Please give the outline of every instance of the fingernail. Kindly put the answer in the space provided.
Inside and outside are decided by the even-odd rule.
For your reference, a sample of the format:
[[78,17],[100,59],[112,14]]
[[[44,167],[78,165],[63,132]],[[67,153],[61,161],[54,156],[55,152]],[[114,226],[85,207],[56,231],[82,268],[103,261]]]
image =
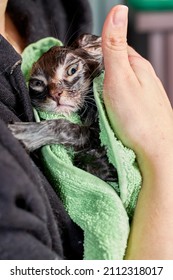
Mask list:
[[128,7],[124,5],[120,5],[116,7],[114,11],[112,21],[113,19],[113,24],[116,26],[124,26],[126,24],[127,20]]

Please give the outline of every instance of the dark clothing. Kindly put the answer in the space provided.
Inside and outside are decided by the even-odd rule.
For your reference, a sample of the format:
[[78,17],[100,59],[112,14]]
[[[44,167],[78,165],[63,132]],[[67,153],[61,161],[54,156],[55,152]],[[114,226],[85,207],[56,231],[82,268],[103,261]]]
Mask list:
[[[33,155],[29,156],[19,142],[13,137],[6,124],[10,122],[19,121],[33,121],[33,114],[27,88],[20,68],[21,64],[21,57],[14,50],[4,38],[0,35],[0,259],[81,259],[83,254],[83,233],[81,229],[71,221],[57,195],[40,170],[39,160]],[[89,32],[90,20],[90,10],[87,1],[79,0],[64,0],[60,1],[56,0],[32,0],[28,1],[16,0],[9,0],[8,7],[8,11],[16,21],[16,25],[20,25],[20,32],[26,39],[28,44],[44,37],[51,36],[57,37],[61,39],[66,38],[67,41],[83,32]]]
[[31,43],[45,37],[51,36],[56,37],[64,43],[70,43],[81,34],[84,33],[91,32],[91,23],[92,25],[91,12],[90,7],[87,0],[26,0],[28,1],[20,0],[9,0],[8,3],[7,10],[21,34],[26,38],[27,43]]

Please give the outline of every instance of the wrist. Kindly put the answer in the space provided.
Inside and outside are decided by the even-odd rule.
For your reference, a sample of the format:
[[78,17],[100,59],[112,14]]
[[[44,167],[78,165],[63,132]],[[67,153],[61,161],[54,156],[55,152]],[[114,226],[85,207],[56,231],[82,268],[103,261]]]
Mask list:
[[153,148],[153,150],[147,151],[146,150],[142,152],[137,155],[138,162],[142,175],[142,176],[148,183],[144,185],[146,186],[150,185],[149,186],[153,185],[157,187],[157,189],[160,185],[164,190],[165,184],[172,189],[173,189],[173,156],[172,145],[173,147],[173,142],[169,145],[164,146],[166,147],[162,147],[158,148],[159,149]]

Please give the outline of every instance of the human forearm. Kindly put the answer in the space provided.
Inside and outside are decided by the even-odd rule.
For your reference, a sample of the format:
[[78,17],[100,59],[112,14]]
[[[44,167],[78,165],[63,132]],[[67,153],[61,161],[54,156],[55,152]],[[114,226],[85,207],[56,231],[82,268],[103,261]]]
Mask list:
[[131,229],[127,250],[125,258],[128,259],[173,259],[173,221],[172,217],[173,209],[173,198],[172,194],[173,182],[173,174],[171,170],[170,166],[173,166],[173,159],[168,158],[168,162],[163,162],[157,163],[152,167],[150,166],[149,172],[144,177],[142,188],[138,200]]

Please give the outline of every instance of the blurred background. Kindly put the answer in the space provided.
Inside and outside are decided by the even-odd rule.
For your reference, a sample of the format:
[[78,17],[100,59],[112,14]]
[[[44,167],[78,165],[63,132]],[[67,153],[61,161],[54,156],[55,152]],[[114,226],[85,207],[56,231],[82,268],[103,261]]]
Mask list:
[[158,76],[161,80],[168,94],[170,100],[173,106],[173,0],[89,0],[90,2],[93,14],[93,33],[97,35],[101,35],[102,27],[106,16],[109,11],[114,5],[119,4],[124,4],[129,6],[129,16],[128,39],[128,43],[133,47],[143,56],[149,60],[152,64]]

